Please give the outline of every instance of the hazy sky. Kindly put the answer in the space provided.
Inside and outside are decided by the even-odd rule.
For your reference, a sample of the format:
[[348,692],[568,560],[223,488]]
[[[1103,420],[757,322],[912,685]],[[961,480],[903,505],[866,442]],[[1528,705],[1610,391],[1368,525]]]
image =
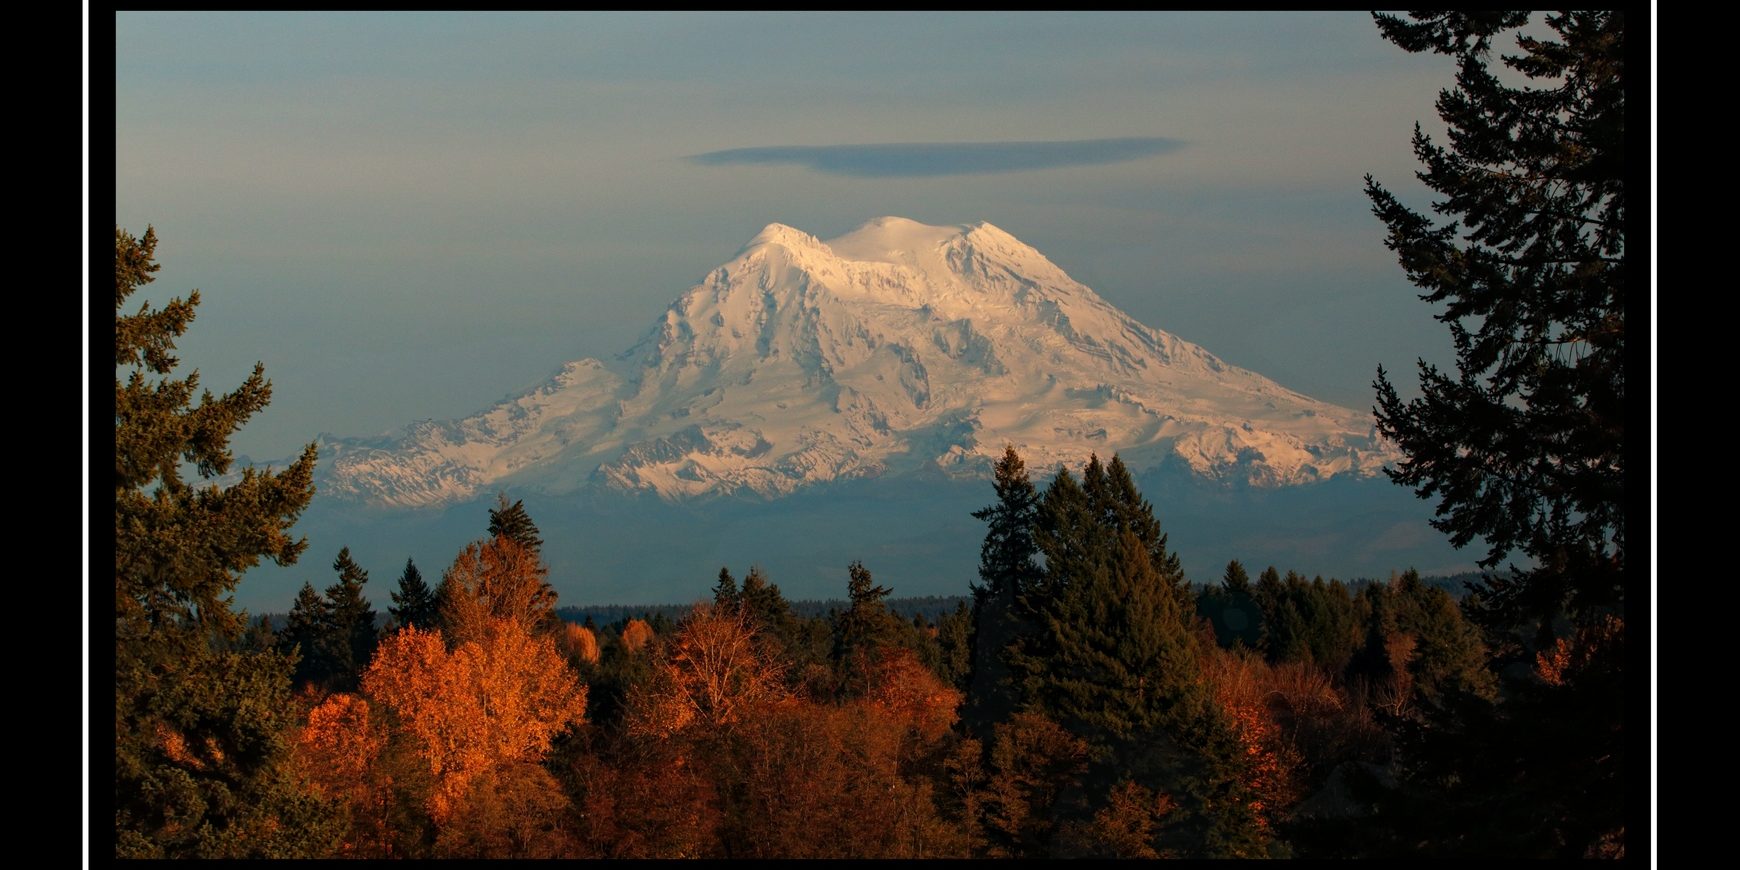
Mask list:
[[1023,240],[1133,316],[1317,398],[1366,409],[1379,362],[1411,384],[1414,358],[1449,361],[1448,335],[1402,277],[1360,190],[1368,171],[1418,207],[1428,202],[1408,146],[1413,123],[1440,130],[1431,103],[1454,72],[1448,58],[1409,55],[1381,39],[1367,14],[697,14],[122,13],[116,19],[116,223],[138,233],[155,224],[162,267],[149,299],[201,290],[204,302],[182,348],[212,389],[230,389],[261,359],[275,385],[273,404],[235,438],[236,449],[257,459],[288,456],[317,434],[375,435],[423,418],[461,417],[542,380],[564,361],[624,351],[679,294],[773,220],[828,238],[883,214],[940,224],[988,220]]

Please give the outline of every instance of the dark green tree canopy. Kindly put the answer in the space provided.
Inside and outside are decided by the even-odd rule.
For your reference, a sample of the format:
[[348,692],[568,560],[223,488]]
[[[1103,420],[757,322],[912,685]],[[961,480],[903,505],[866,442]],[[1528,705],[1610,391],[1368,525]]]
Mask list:
[[1614,10],[1545,15],[1549,38],[1515,34],[1516,54],[1501,55],[1501,63],[1529,81],[1513,88],[1491,68],[1494,39],[1531,21],[1527,12],[1427,12],[1375,17],[1383,36],[1410,52],[1434,51],[1457,59],[1456,86],[1441,92],[1436,109],[1449,129],[1448,144],[1439,144],[1415,126],[1414,152],[1425,168],[1417,176],[1441,197],[1432,205],[1445,224],[1409,208],[1369,176],[1365,189],[1404,270],[1452,333],[1457,371],[1452,375],[1419,361],[1420,398],[1403,401],[1381,367],[1376,381],[1378,426],[1407,456],[1390,475],[1423,498],[1439,498],[1435,523],[1459,548],[1480,537],[1488,548],[1480,564],[1491,569],[1519,551],[1536,564],[1517,581],[1490,581],[1475,602],[1519,620],[1548,620],[1562,607],[1621,605],[1625,541],[1625,76],[1625,14]]
[[339,576],[338,582],[326,588],[327,622],[324,640],[334,666],[335,689],[353,690],[357,681],[372,656],[377,640],[375,623],[376,613],[362,591],[369,575],[351,558],[348,547],[343,547],[335,559],[333,569]]
[[292,564],[307,544],[288,532],[313,495],[314,446],[310,443],[299,460],[280,472],[247,470],[229,488],[183,480],[184,463],[205,480],[230,471],[229,437],[269,402],[271,391],[260,364],[238,388],[220,397],[199,389],[198,373],[174,378],[176,342],[193,319],[199,294],[123,315],[128,299],[156,273],[154,229],[137,238],[116,227],[115,541],[116,545],[115,824],[117,857],[293,857],[329,853],[336,841],[326,805],[304,791],[287,775],[285,736],[291,716],[287,657],[241,645],[242,618],[230,608],[230,596],[242,573],[263,558]]
[[232,461],[228,438],[270,400],[271,388],[260,364],[238,388],[221,396],[199,391],[198,372],[174,379],[176,339],[186,331],[200,299],[197,290],[158,309],[143,304],[134,315],[121,314],[129,296],[154,279],[156,235],[151,228],[140,239],[116,227],[116,395],[115,399],[116,613],[119,633],[128,634],[147,624],[159,629],[171,623],[196,623],[231,638],[242,628],[229,608],[229,595],[241,574],[264,558],[291,565],[307,543],[290,537],[289,529],[313,496],[314,444],[309,444],[298,461],[278,473],[244,469],[241,480],[227,488],[194,485],[182,480],[182,463],[191,464],[204,479],[227,473]]
[[305,582],[298,594],[288,615],[285,629],[277,638],[279,649],[287,655],[293,654],[298,657],[293,677],[297,684],[309,681],[323,683],[333,671],[326,636],[330,621],[327,602],[310,583]]
[[740,596],[736,582],[727,567],[722,566],[713,590],[715,607],[727,613],[735,613],[738,607]]
[[884,599],[892,592],[889,588],[874,584],[871,573],[858,560],[850,563],[848,588],[849,606],[836,616],[834,629],[836,656],[843,659],[850,655],[893,643],[900,633],[899,619],[888,609]]
[[389,612],[399,626],[414,626],[425,629],[435,625],[437,620],[438,606],[434,592],[424,579],[412,559],[408,558],[398,582],[398,591],[390,593],[393,606],[389,607]]
[[1040,575],[1034,531],[1038,519],[1039,495],[1013,446],[1007,446],[1003,457],[994,466],[995,503],[972,513],[988,525],[982,546],[978,583],[971,586],[973,592],[971,672],[963,718],[976,727],[985,727],[990,720],[1007,718],[1017,701],[1014,677],[1006,661],[1011,646],[1032,633],[1032,623],[1018,612],[1019,598],[1034,587]]
[[972,513],[974,518],[986,521],[988,528],[981,550],[980,584],[974,587],[975,596],[995,598],[1006,594],[1012,597],[1037,572],[1034,560],[1038,550],[1033,540],[1033,527],[1037,514],[1038,494],[1027,473],[1024,462],[1010,445],[994,467],[995,503]]

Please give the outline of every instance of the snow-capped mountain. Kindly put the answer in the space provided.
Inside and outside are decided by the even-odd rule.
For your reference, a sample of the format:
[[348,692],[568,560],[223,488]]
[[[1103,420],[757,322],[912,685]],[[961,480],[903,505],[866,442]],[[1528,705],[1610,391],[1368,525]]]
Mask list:
[[1137,322],[1070,277],[1038,251],[989,223],[938,227],[886,216],[827,242],[788,226],[773,223],[676,301],[638,343],[612,361],[571,361],[545,383],[463,420],[416,423],[398,438],[324,440],[322,493],[378,506],[442,506],[506,487],[560,494],[591,487],[650,492],[669,500],[732,492],[774,497],[827,481],[928,471],[979,476],[1012,443],[1035,471],[1117,452],[1136,470],[1175,462],[1204,477],[1272,488],[1343,475],[1372,476],[1397,455],[1375,434],[1370,414],[1315,401],[1253,372],[1229,365],[1197,345]]

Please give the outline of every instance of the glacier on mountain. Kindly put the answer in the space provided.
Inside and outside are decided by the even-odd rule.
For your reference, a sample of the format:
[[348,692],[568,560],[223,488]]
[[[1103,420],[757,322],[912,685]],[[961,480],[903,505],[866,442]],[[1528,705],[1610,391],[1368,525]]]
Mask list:
[[386,507],[437,507],[496,489],[525,488],[555,496],[590,488],[651,493],[670,501],[733,493],[773,498],[828,481],[923,472],[958,477],[982,476],[1008,443],[1037,471],[1117,452],[1136,470],[1174,463],[1203,478],[1272,488],[1348,475],[1367,478],[1400,457],[1376,434],[1370,414],[1320,402],[1223,361],[1197,345],[1137,322],[1064,273],[1043,254],[989,223],[941,227],[885,216],[827,242],[785,224],[769,224],[734,256],[677,299],[637,343],[614,359],[570,361],[545,383],[462,420],[416,423],[397,438],[323,438],[322,492],[345,500]]

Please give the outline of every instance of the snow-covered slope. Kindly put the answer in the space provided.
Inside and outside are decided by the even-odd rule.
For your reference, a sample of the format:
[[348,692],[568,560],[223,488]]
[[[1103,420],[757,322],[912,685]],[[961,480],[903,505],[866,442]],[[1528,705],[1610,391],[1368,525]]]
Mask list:
[[1396,455],[1375,434],[1369,414],[1315,401],[1129,317],[1068,276],[1042,254],[989,223],[939,227],[887,216],[827,242],[788,226],[773,223],[673,304],[641,341],[613,361],[572,361],[541,386],[461,421],[416,424],[398,439],[335,439],[323,444],[324,493],[383,506],[436,506],[508,486],[561,494],[587,487],[650,491],[670,500],[732,492],[775,497],[831,480],[932,470],[952,475],[981,475],[1009,443],[1037,470],[1118,451],[1137,470],[1174,461],[1205,477],[1274,487],[1345,475],[1371,476]]

